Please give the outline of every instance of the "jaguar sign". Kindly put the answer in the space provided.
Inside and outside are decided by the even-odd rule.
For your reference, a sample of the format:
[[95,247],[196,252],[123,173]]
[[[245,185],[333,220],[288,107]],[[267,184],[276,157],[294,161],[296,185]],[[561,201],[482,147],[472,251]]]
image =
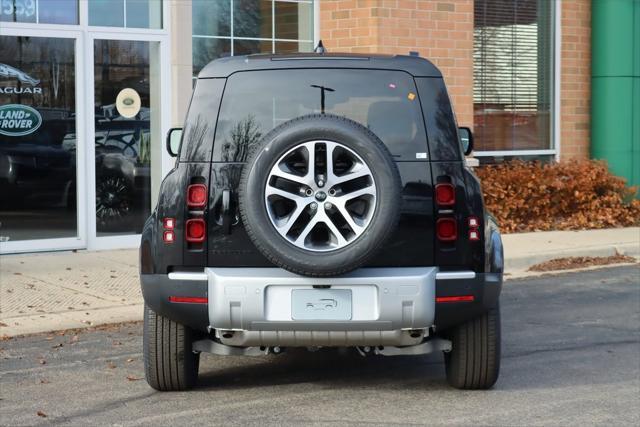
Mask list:
[[35,109],[29,106],[17,104],[9,104],[7,105],[0,106],[0,134],[8,136],[21,136],[28,135],[36,131],[42,125],[42,118],[39,112]]
[[11,86],[0,87],[0,93],[9,94],[42,94],[42,88],[38,87],[40,80],[34,78],[23,71],[6,64],[0,63],[0,77],[10,78],[14,78],[16,79],[25,85],[29,85],[32,87],[26,86],[19,87]]

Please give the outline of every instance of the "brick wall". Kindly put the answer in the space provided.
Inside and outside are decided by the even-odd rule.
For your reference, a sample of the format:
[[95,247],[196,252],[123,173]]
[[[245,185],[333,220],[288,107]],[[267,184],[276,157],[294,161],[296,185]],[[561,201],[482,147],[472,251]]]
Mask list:
[[410,51],[418,51],[420,55],[434,62],[442,71],[452,99],[459,124],[465,126],[473,126],[473,0],[321,0],[320,5],[320,37],[329,51],[344,52],[406,54]]
[[563,160],[574,158],[589,158],[590,132],[591,60],[591,0],[562,0],[561,41],[561,115],[560,119],[561,139],[561,156]]

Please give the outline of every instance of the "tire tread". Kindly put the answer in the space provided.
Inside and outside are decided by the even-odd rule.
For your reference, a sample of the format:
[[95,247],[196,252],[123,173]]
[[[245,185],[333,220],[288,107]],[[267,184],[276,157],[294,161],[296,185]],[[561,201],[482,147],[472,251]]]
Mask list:
[[199,355],[192,352],[191,348],[193,341],[193,332],[187,327],[158,314],[145,305],[144,330],[143,337],[145,377],[151,387],[160,391],[179,391],[186,390],[194,386],[197,379],[199,360]]
[[445,354],[445,363],[448,382],[454,387],[462,389],[487,389],[492,387],[498,379],[499,372],[501,347],[500,326],[500,315],[499,306],[476,318],[468,321],[454,328],[449,335],[452,342],[452,351]]

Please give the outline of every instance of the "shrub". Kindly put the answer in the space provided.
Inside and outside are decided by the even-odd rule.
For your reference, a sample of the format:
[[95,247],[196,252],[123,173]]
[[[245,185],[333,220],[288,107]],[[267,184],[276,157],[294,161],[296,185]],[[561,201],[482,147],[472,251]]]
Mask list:
[[544,230],[560,230],[591,229],[640,225],[640,200],[635,199],[637,189],[626,187],[624,179],[610,174],[604,161],[582,160],[547,164],[536,162],[513,161],[505,163],[477,168],[476,173],[481,180],[487,209],[495,216],[503,232],[520,232]]

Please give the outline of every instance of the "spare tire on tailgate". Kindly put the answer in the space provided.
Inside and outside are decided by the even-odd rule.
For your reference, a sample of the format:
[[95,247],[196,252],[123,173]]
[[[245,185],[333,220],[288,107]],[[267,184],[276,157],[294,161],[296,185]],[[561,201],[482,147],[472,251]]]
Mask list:
[[380,139],[365,127],[351,120],[333,115],[323,114],[303,116],[281,124],[265,135],[250,156],[243,170],[240,186],[240,209],[244,225],[253,243],[272,263],[295,273],[311,276],[328,276],[346,273],[364,264],[385,242],[394,231],[399,217],[401,201],[401,181],[394,159]]

